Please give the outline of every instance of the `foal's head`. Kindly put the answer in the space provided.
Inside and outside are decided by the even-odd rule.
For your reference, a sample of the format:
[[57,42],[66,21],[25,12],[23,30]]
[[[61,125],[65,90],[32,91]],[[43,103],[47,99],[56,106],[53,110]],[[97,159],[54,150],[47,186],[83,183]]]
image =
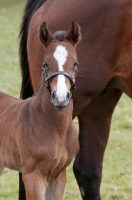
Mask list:
[[80,40],[81,36],[80,29],[79,25],[75,22],[72,22],[72,24],[71,28],[68,32],[64,31],[57,31],[53,36],[50,32],[46,26],[46,22],[43,22],[40,28],[40,40],[43,45],[45,49],[44,59],[43,64],[44,75],[46,80],[46,83],[47,87],[51,93],[51,98],[54,105],[59,108],[63,108],[67,106],[72,98],[74,91],[75,83],[75,79],[77,68],[78,61],[77,60],[76,50],[75,49],[76,45]]

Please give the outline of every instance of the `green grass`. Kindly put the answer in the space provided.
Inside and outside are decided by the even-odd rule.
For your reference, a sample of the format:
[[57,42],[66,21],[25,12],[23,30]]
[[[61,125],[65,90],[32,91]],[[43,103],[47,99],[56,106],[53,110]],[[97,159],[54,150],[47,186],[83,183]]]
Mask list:
[[132,103],[131,99],[124,95],[121,99],[116,108],[114,115],[113,115],[111,131],[109,140],[107,148],[105,154],[103,177],[101,190],[103,199],[110,200],[131,200],[132,198],[132,175],[131,177],[132,169],[131,170],[132,162],[132,136],[131,132],[132,128]]
[[[103,176],[101,188],[101,194],[103,200],[132,200],[132,138],[131,134],[132,126],[132,104],[131,99],[124,95],[123,96],[117,106],[112,120],[112,124],[109,141],[107,147],[105,154],[103,169]],[[17,97],[19,97],[21,79],[19,67],[18,50],[18,41],[19,26],[21,21],[22,15],[22,11],[24,6],[24,2],[20,1],[10,0],[1,0],[0,3],[0,90]],[[0,200],[17,200],[18,192],[18,173],[7,169],[6,168],[4,172],[0,178]],[[72,164],[68,167],[67,174],[67,182],[64,200],[81,200],[80,195],[77,184],[72,171]]]
[[19,96],[20,86],[21,79],[20,78],[19,62],[18,57],[18,38],[19,28],[21,20],[22,14],[22,6],[24,6],[24,3],[16,3],[18,4],[13,3],[5,4],[0,2],[0,90],[2,90],[14,96]]

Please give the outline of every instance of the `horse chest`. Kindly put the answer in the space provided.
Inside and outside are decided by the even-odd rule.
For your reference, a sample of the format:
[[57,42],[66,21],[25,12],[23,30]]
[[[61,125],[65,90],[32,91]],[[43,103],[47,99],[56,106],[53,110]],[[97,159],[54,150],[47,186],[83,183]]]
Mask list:
[[58,159],[58,163],[55,169],[53,175],[54,173],[56,174],[57,172],[62,170],[63,168],[68,166],[74,157],[77,153],[79,149],[78,140],[76,132],[75,128],[74,130],[73,128],[72,132],[67,133],[67,137],[66,137],[65,141],[61,147],[58,147],[58,153],[57,151]]
[[72,159],[67,150],[67,149],[64,148],[60,148],[59,151],[58,155],[55,157],[52,163],[50,169],[49,167],[49,171],[51,175],[51,177],[54,177],[58,175],[63,169],[64,168],[68,166]]
[[[40,145],[37,149],[37,151],[36,153],[36,147],[34,153],[34,158],[36,157],[39,168],[40,169],[42,174],[46,174],[45,173],[49,175],[50,173],[50,177],[54,177],[61,172],[64,168],[68,166],[78,151],[78,141],[76,131],[71,130],[73,131],[68,132],[64,138],[63,139],[58,136],[57,136],[48,143],[49,142],[45,143],[44,141],[44,145]],[[28,160],[29,162],[29,159]]]

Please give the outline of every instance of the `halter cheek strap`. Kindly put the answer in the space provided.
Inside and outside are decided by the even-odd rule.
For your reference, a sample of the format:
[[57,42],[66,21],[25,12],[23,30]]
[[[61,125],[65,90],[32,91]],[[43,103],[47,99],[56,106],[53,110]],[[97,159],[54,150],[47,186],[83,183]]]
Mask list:
[[43,63],[42,69],[44,77],[45,77],[46,86],[49,91],[50,92],[51,92],[50,85],[49,86],[49,81],[56,76],[61,75],[63,75],[69,78],[71,85],[71,89],[70,90],[72,93],[71,97],[72,99],[75,92],[75,79],[77,72],[77,66],[74,67],[74,72],[73,76],[70,76],[67,72],[63,71],[57,71],[48,76],[47,69],[45,66],[45,63]]

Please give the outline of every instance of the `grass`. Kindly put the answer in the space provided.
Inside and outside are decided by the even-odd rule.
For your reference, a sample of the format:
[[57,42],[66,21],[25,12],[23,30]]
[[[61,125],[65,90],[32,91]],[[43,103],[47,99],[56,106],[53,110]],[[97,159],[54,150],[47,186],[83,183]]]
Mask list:
[[[132,159],[132,139],[131,135],[132,125],[132,104],[131,99],[124,95],[123,96],[117,106],[112,120],[112,124],[109,141],[107,147],[105,154],[103,169],[103,177],[101,187],[101,194],[103,200],[131,200],[132,198]],[[2,0],[0,3],[0,90],[17,97],[19,97],[21,79],[19,67],[18,50],[18,44],[19,42],[18,37],[19,27],[21,20],[22,16],[22,12],[24,5],[24,1],[6,0]],[[7,169],[6,168],[2,176],[0,176],[0,200],[17,200],[18,192],[18,173]],[[68,167],[67,174],[67,183],[66,187],[64,200],[79,200],[81,199],[77,184],[72,171],[72,164]]]
[[8,93],[18,97],[19,95],[21,78],[20,80],[20,74],[18,56],[18,38],[19,28],[21,20],[22,14],[22,6],[24,6],[24,3],[19,2],[21,3],[14,4],[10,3],[11,4],[4,3],[0,3],[0,90],[2,90]]
[[113,115],[111,131],[109,140],[105,155],[103,177],[101,190],[103,199],[110,200],[131,200],[132,198],[132,178],[131,174],[132,158],[131,160],[132,154],[132,139],[131,135],[132,125],[132,104],[131,99],[124,95],[121,99],[116,108],[114,115]]

